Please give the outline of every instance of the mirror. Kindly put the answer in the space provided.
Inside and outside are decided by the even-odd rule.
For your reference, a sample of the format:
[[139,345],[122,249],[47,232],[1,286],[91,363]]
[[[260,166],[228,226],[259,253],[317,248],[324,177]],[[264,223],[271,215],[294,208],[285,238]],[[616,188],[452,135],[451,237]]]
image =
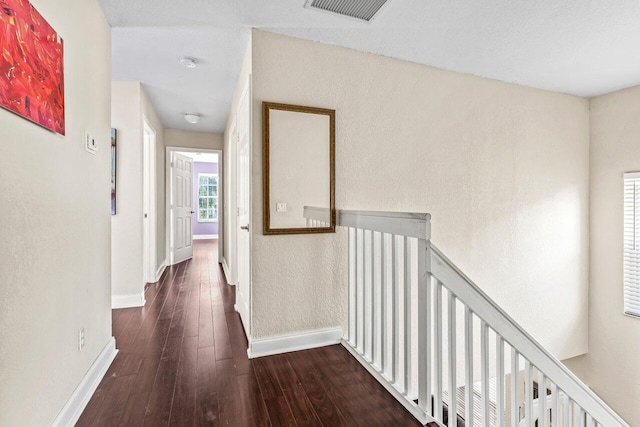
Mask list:
[[334,180],[335,114],[335,110],[263,102],[263,194],[264,202],[263,211],[264,227],[262,232],[266,235],[281,234],[334,233],[336,223],[334,201],[335,193]]

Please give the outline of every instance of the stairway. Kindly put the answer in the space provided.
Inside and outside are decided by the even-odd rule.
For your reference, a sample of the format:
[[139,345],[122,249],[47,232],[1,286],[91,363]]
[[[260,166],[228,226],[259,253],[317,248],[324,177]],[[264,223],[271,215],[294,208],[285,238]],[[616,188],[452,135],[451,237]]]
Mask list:
[[[468,424],[483,427],[507,425],[533,427],[541,420],[540,427],[629,427],[626,422],[532,337],[437,248],[431,240],[431,215],[424,213],[405,213],[338,210],[336,214],[338,228],[346,230],[348,250],[348,326],[343,341],[344,347],[423,425],[456,426]],[[326,209],[304,207],[304,219],[322,225],[330,216]],[[463,405],[448,397],[447,390],[461,390]],[[546,384],[547,399],[538,399],[537,384]],[[450,420],[449,412],[458,415]]]

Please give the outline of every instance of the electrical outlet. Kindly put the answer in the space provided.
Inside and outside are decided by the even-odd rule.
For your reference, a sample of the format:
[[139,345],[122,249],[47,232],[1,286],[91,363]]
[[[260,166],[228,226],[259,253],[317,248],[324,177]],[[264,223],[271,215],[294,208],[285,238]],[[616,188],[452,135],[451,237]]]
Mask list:
[[287,203],[276,203],[276,212],[286,212],[287,210]]
[[85,130],[84,138],[84,142],[85,150],[91,154],[96,154],[97,152],[97,143],[96,139],[90,132],[86,131]]
[[82,328],[80,328],[78,335],[78,351],[82,351],[85,345],[85,331],[84,327]]

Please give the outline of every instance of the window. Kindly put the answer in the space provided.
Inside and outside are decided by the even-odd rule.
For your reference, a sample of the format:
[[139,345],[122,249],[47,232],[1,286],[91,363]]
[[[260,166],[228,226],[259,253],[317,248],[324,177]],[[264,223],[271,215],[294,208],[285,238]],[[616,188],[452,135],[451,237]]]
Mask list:
[[624,275],[624,310],[625,314],[636,316],[640,317],[640,172],[636,173],[624,173]]
[[198,222],[214,222],[218,220],[218,176],[215,174],[198,174]]

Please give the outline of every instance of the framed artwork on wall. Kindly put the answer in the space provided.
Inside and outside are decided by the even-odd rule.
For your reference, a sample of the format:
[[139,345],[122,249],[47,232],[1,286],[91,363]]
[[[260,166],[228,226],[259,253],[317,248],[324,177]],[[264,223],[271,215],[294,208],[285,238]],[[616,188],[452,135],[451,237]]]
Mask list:
[[116,194],[116,182],[117,148],[117,130],[113,128],[111,130],[111,215],[116,215],[116,203],[117,199]]
[[63,40],[28,0],[2,0],[0,12],[0,107],[1,107],[54,132],[65,135],[64,61]]

